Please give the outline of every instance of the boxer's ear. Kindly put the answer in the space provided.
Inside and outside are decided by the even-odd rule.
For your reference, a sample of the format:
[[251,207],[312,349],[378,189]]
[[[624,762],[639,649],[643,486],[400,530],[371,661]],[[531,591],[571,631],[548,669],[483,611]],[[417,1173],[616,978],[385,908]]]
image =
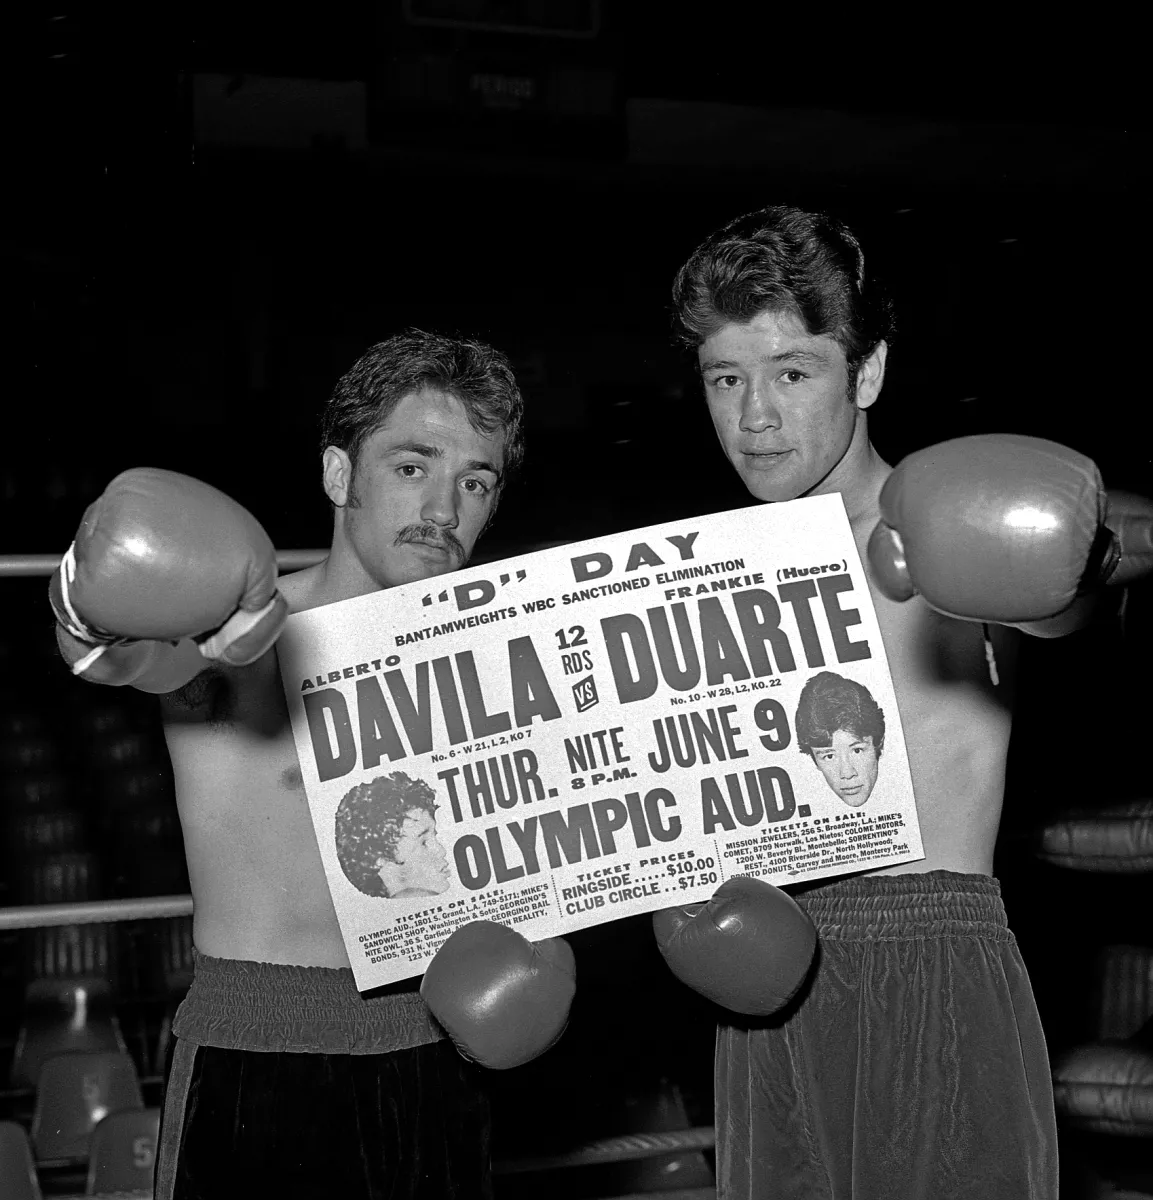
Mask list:
[[887,353],[887,343],[882,339],[860,366],[857,373],[855,402],[858,409],[866,410],[876,401],[883,385]]
[[325,492],[332,503],[339,508],[347,505],[352,482],[352,465],[348,454],[340,448],[328,446],[323,453],[323,483]]

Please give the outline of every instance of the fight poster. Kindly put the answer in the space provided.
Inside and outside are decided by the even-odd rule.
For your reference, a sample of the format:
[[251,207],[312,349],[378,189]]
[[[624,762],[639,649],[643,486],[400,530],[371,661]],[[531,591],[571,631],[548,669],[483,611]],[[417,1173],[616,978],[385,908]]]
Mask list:
[[532,941],[670,905],[705,900],[731,875],[752,875],[780,885],[923,858],[902,728],[871,598],[840,496],[833,495],[730,511],[549,549],[292,615],[277,647],[311,817],[357,986],[363,991],[421,973],[452,930],[477,918],[505,922]]

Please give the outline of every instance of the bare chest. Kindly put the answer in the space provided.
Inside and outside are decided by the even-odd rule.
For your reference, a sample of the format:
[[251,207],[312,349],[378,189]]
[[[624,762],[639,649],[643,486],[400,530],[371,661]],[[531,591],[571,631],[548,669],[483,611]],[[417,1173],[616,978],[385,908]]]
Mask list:
[[944,869],[985,873],[991,872],[993,851],[1002,806],[1016,672],[1017,636],[1013,631],[991,628],[992,670],[983,626],[940,616],[917,598],[904,604],[896,604],[874,591],[873,596],[901,719],[926,857],[906,870]]
[[306,799],[286,705],[274,656],[270,655],[243,671],[202,675],[183,697],[178,695],[166,703],[165,727],[185,832],[205,836],[224,833],[242,843],[271,842],[282,848],[285,840],[295,843],[304,833],[311,837]]

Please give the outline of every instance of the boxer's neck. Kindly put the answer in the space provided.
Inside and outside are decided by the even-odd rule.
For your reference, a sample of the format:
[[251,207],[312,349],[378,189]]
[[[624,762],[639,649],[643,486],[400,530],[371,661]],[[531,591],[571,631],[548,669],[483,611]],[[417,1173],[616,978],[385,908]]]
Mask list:
[[831,473],[808,494],[813,495],[840,494],[851,525],[856,529],[862,522],[868,522],[871,526],[878,514],[878,501],[881,488],[891,469],[878,453],[868,437],[866,421],[862,418],[858,423],[848,449]]

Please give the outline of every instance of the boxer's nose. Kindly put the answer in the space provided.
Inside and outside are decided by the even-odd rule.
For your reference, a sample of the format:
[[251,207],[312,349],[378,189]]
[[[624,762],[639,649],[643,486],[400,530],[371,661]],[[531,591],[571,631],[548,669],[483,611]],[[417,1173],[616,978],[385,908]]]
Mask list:
[[432,478],[425,494],[421,512],[422,519],[447,528],[455,528],[458,523],[458,494],[455,480]]

